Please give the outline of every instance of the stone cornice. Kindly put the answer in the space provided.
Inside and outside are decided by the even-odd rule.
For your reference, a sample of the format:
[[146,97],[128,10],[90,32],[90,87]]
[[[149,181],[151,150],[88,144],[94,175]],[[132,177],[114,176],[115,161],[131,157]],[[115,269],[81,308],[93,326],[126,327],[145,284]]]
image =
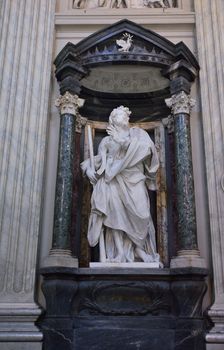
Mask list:
[[179,114],[181,113],[190,114],[191,110],[195,105],[196,101],[190,97],[191,96],[187,94],[183,91],[182,91],[179,93],[174,95],[173,94],[171,98],[165,100],[166,105],[170,108],[173,115]]
[[[166,9],[164,12],[163,9],[154,9],[150,12],[143,9],[129,9],[127,12],[127,9],[123,9],[123,12],[120,8],[119,13],[119,18],[125,19],[127,17],[131,20],[135,21],[140,24],[144,25],[153,24],[171,24],[195,24],[195,16],[194,12],[186,12],[180,9]],[[55,24],[57,29],[58,27],[57,34],[62,29],[61,26],[74,25],[74,23],[81,25],[90,24],[94,25],[98,25],[99,23],[107,25],[112,24],[118,19],[118,14],[116,9],[110,9],[109,11],[105,9],[103,11],[98,9],[94,9],[87,12],[87,10],[73,10],[69,12],[61,13],[56,13],[55,18]]]

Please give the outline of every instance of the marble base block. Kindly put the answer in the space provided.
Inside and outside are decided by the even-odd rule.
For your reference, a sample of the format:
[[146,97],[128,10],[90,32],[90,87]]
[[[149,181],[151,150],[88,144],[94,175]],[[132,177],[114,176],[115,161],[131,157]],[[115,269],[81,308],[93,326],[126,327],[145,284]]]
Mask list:
[[36,327],[35,323],[40,315],[42,311],[39,306],[34,303],[14,303],[0,303],[0,349],[3,350],[41,350],[42,348],[43,333]]
[[191,250],[187,251],[183,250],[178,252],[178,256],[175,257],[171,259],[170,266],[172,268],[178,268],[191,267],[202,268],[206,268],[206,264],[204,258],[200,257],[200,254],[198,250]]
[[206,350],[223,350],[223,344],[206,344]]
[[41,343],[31,342],[27,343],[21,342],[0,342],[0,349],[3,350],[41,350],[42,348],[42,341]]
[[107,263],[95,262],[91,262],[90,264],[90,268],[109,268],[107,267],[114,268],[158,268],[160,267],[158,262],[146,263],[142,262],[124,263],[106,262]]
[[70,251],[69,250],[57,249],[52,249],[49,254],[44,260],[41,266],[42,267],[72,267],[77,268],[78,266],[78,259],[72,256]]
[[[224,347],[224,309],[224,305],[220,303],[221,304],[215,305],[213,305],[211,309],[208,312],[208,314],[215,325],[206,336],[206,340],[208,344],[209,343],[222,344],[223,349]],[[220,297],[223,298],[223,294],[221,294]]]

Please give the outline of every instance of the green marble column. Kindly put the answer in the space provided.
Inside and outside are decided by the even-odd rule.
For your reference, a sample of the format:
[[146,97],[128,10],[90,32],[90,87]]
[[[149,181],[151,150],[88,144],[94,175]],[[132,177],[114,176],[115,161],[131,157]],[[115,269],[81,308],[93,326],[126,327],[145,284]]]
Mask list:
[[177,194],[177,198],[178,232],[180,233],[178,239],[178,245],[179,251],[188,250],[197,250],[196,218],[195,206],[194,189],[193,175],[191,151],[189,114],[179,113],[174,116],[175,155],[176,174]]
[[197,242],[196,219],[194,188],[191,145],[190,128],[190,112],[195,103],[195,101],[187,94],[183,91],[173,95],[170,99],[166,99],[166,103],[171,109],[174,120],[175,152],[176,180],[178,229],[178,248],[177,257],[171,260],[171,267],[183,267],[187,266],[204,267],[204,260],[200,256]]
[[45,266],[65,266],[76,267],[78,266],[77,259],[73,258],[71,254],[71,235],[72,213],[73,183],[74,153],[76,121],[76,117],[78,114],[78,108],[82,106],[85,100],[80,99],[77,95],[73,95],[67,92],[64,95],[59,97],[56,102],[56,106],[59,108],[60,114],[60,132],[58,156],[57,178],[56,183],[54,219],[54,224],[52,246],[50,253]]
[[54,222],[52,249],[59,249],[70,250],[70,236],[71,224],[72,202],[73,173],[74,148],[75,126],[76,118],[74,114],[65,113],[60,116],[60,136],[58,156],[58,166],[57,173],[56,190],[55,199]]

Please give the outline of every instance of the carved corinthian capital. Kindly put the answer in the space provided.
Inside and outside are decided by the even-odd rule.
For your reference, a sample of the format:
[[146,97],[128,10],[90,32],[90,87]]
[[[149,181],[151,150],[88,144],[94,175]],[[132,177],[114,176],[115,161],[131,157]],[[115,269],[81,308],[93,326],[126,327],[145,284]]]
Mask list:
[[67,91],[66,92],[63,96],[60,95],[58,99],[55,102],[56,108],[57,106],[59,110],[61,115],[66,113],[76,115],[79,108],[83,106],[85,100],[78,97],[78,95],[73,95]]
[[193,99],[183,91],[182,91],[179,93],[174,95],[170,98],[169,99],[165,99],[165,102],[168,107],[171,108],[172,114],[174,115],[182,113],[190,114],[191,110],[194,106],[196,101]]

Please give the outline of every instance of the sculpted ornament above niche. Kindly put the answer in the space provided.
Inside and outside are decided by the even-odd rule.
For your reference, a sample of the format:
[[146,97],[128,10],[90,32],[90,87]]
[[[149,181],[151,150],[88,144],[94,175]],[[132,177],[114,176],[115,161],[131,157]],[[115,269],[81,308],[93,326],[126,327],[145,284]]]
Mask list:
[[73,0],[73,8],[78,9],[100,8],[118,8],[116,9],[125,8],[146,8],[144,7],[153,8],[169,8],[178,7],[177,5],[177,1],[173,0]]

